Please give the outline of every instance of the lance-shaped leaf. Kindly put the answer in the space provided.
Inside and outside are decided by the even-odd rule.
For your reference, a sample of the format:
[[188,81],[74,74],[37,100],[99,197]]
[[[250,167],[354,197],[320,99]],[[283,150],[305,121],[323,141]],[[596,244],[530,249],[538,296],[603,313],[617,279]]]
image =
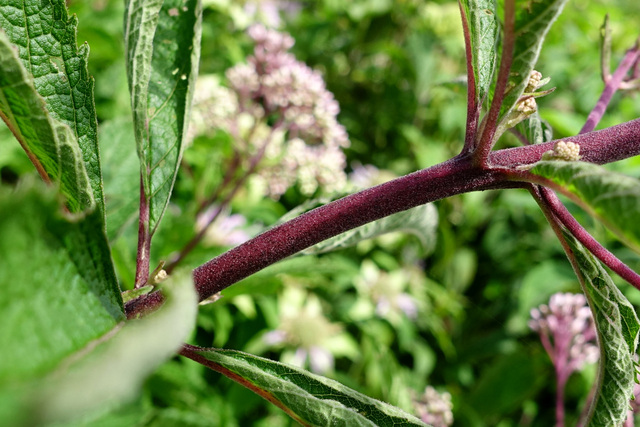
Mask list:
[[472,65],[475,82],[476,105],[480,105],[485,98],[491,85],[495,68],[496,51],[498,36],[498,20],[496,12],[496,5],[495,0],[480,0],[478,1],[460,0],[464,13],[463,17],[466,21],[466,27],[468,27],[470,45],[472,58]]
[[637,217],[640,210],[640,183],[637,179],[609,171],[601,166],[584,162],[540,161],[530,171],[535,174],[549,179],[559,186],[556,189],[561,191],[578,203],[590,213],[598,218],[626,244],[640,252],[640,222]]
[[595,401],[590,410],[590,425],[597,426],[621,425],[626,418],[630,400],[633,395],[636,373],[634,357],[637,348],[640,323],[633,307],[616,286],[599,262],[570,235],[564,235],[572,250],[579,272],[580,281],[586,296],[595,321],[600,349],[599,374]]
[[149,210],[149,236],[154,233],[168,203],[182,155],[184,134],[188,123],[189,112],[199,59],[201,26],[201,8],[199,0],[165,0],[129,0],[127,4],[125,35],[129,84],[131,93],[136,142],[141,165],[142,180]]
[[359,393],[337,382],[324,377],[318,376],[301,369],[242,352],[232,350],[204,349],[187,345],[182,354],[222,374],[248,388],[282,409],[290,416],[304,426],[426,426],[420,420],[397,408]]
[[515,40],[514,53],[505,97],[500,112],[500,119],[504,118],[514,107],[523,94],[528,82],[531,72],[534,68],[540,52],[542,44],[551,26],[562,10],[567,0],[532,0],[530,1],[520,1],[516,2],[515,32],[513,36]]
[[97,211],[86,217],[70,220],[63,216],[56,191],[39,182],[31,183],[27,180],[15,190],[0,187],[0,258],[3,266],[0,270],[0,316],[4,325],[0,329],[0,384],[8,385],[40,377],[55,367],[62,359],[83,348],[91,341],[105,334],[124,318],[124,311],[108,252],[101,251],[105,246],[92,243],[104,237],[104,231],[94,224],[101,221],[101,214]]
[[438,213],[435,207],[429,203],[418,207],[397,213],[346,232],[315,245],[301,252],[304,254],[315,254],[324,253],[349,247],[355,245],[361,241],[382,235],[388,233],[401,231],[413,234],[419,239],[425,252],[430,253],[435,246],[435,241],[438,222]]
[[97,123],[93,96],[94,82],[88,73],[87,64],[89,49],[86,43],[78,49],[76,38],[77,20],[75,16],[69,17],[64,0],[14,0],[0,2],[0,26],[12,44],[18,47],[18,55],[26,69],[33,77],[34,87],[44,99],[49,113],[56,119],[67,125],[77,138],[98,209],[102,214],[104,211],[101,171],[97,138]]
[[68,126],[52,118],[49,114],[44,100],[34,88],[32,79],[28,74],[14,49],[4,33],[0,31],[0,115],[16,137],[45,181],[56,183],[65,197],[70,211],[75,213],[93,208],[94,204],[92,189],[85,167],[81,151],[75,136]]

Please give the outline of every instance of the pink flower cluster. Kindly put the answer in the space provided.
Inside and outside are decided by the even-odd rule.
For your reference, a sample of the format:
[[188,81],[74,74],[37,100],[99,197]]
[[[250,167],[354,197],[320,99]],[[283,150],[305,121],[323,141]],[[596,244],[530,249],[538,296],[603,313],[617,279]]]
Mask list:
[[593,319],[585,296],[581,294],[558,293],[551,296],[549,304],[531,310],[531,319],[529,323],[530,328],[538,333],[545,349],[551,359],[556,371],[558,383],[564,385],[571,374],[579,370],[587,363],[594,363],[599,358],[599,352],[596,342],[596,331]]

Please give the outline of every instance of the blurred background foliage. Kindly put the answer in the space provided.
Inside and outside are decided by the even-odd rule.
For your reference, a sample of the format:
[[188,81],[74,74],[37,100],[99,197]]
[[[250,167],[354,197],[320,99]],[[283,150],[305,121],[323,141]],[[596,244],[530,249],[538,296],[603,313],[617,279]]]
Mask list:
[[[522,190],[466,194],[436,203],[439,219],[433,252],[425,249],[415,237],[401,234],[386,235],[337,252],[295,258],[277,264],[226,290],[219,301],[200,308],[199,325],[191,340],[194,344],[238,349],[309,367],[360,391],[416,413],[413,402],[429,385],[452,396],[455,426],[545,426],[553,424],[553,369],[536,336],[526,327],[530,309],[545,302],[556,292],[579,292],[579,286],[560,247],[533,200]],[[294,7],[280,15],[279,29],[293,35],[295,56],[320,72],[341,106],[340,121],[348,131],[352,146],[346,150],[348,173],[362,165],[374,165],[381,180],[430,166],[456,155],[462,146],[466,111],[464,51],[458,5],[453,1],[385,0],[322,0],[290,2]],[[571,1],[547,37],[537,69],[558,89],[539,101],[541,116],[553,126],[555,138],[576,135],[601,92],[599,38],[604,15],[609,13],[613,34],[613,67],[638,36],[640,5],[636,0]],[[120,410],[121,419],[129,425],[175,425],[274,426],[294,424],[286,415],[248,391],[190,361],[174,359],[148,380],[141,401]],[[122,0],[69,1],[70,10],[79,16],[79,42],[90,42],[90,71],[96,81],[96,105],[100,123],[102,159],[106,193],[127,195],[137,190],[137,180],[125,163],[137,163],[129,121],[130,111],[122,39]],[[232,138],[222,133],[197,138],[187,150],[168,213],[151,247],[157,263],[179,249],[193,236],[196,207],[220,183],[232,154]],[[225,70],[246,60],[253,48],[245,29],[253,22],[274,19],[269,14],[250,13],[260,2],[205,0],[201,73],[224,77]],[[234,198],[229,215],[241,215],[247,222],[236,230],[250,237],[305,200],[294,188],[275,201],[248,185]],[[109,230],[122,287],[131,287],[135,270],[136,220],[132,216],[123,230]],[[567,425],[574,425],[595,376],[595,365],[570,378],[567,390]],[[0,161],[3,182],[11,183],[34,171],[17,144],[1,144]],[[634,119],[640,114],[640,96],[617,94],[599,128]],[[579,220],[633,268],[640,269],[639,258],[616,242],[605,229],[572,207]],[[182,264],[192,268],[229,248],[220,240],[201,245]],[[639,159],[630,159],[610,167],[640,177]],[[640,304],[640,294],[614,277],[633,303]],[[499,146],[517,145],[516,139],[506,134]],[[109,215],[117,215],[119,200],[111,198]],[[0,138],[11,138],[3,126]]]

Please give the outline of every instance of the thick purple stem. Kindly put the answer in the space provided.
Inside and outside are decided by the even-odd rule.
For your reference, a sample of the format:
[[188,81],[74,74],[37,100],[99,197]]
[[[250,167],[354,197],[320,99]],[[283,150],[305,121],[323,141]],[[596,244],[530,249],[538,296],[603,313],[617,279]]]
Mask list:
[[[487,169],[474,165],[469,156],[459,156],[448,161],[346,197],[314,210],[268,231],[197,268],[194,272],[194,279],[201,301],[206,298],[263,268],[314,244],[348,230],[391,214],[433,201],[461,193],[491,189],[521,187],[523,183],[514,181],[513,167],[538,162],[543,153],[553,148],[554,141],[547,143],[520,147],[492,152],[490,158],[491,168]],[[577,136],[570,139],[581,145],[581,154],[586,161],[602,164],[619,160],[640,154],[640,119],[599,131]],[[126,306],[127,316],[134,317],[140,313],[157,307],[162,301],[162,294],[155,292],[129,302]]]
[[606,81],[604,89],[600,97],[595,106],[589,115],[585,124],[580,132],[580,134],[593,131],[604,114],[613,96],[620,86],[628,72],[637,62],[640,57],[640,49],[637,45],[627,51],[621,62],[611,78]]

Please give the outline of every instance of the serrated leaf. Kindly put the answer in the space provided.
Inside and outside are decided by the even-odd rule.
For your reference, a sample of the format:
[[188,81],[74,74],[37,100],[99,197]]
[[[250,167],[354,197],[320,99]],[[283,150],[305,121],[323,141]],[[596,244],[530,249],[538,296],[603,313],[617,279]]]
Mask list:
[[190,272],[182,271],[171,275],[161,286],[167,300],[159,310],[141,319],[127,322],[122,328],[113,330],[109,336],[101,340],[85,354],[75,355],[70,362],[70,366],[64,366],[52,375],[52,381],[31,400],[40,421],[63,420],[72,419],[89,411],[110,408],[135,398],[139,392],[144,380],[157,368],[176,353],[195,326],[197,311],[197,297]]
[[72,221],[62,216],[62,208],[58,203],[54,189],[22,182],[15,191],[0,187],[0,256],[5,267],[0,269],[0,313],[3,323],[0,333],[0,384],[9,384],[35,378],[50,371],[63,359],[110,330],[124,318],[124,312],[108,252],[102,252],[105,246],[93,244],[95,233],[104,238],[104,232],[94,224],[101,221],[101,214],[95,211],[92,215]]
[[155,232],[169,200],[182,154],[184,134],[188,123],[189,112],[199,59],[201,24],[201,6],[199,0],[165,0],[128,0],[125,27],[125,40],[129,83],[131,94],[135,133],[143,184],[150,211],[149,228],[151,236]]
[[536,111],[523,121],[518,124],[515,128],[532,144],[538,144],[551,141],[553,138],[553,130],[548,122],[540,117],[539,113]]
[[575,200],[591,214],[598,218],[626,244],[640,252],[640,222],[637,217],[640,210],[640,183],[637,179],[609,171],[601,166],[584,162],[542,161],[537,163],[530,171],[535,174],[549,179],[562,187],[568,195],[572,195]]
[[503,101],[500,114],[500,120],[508,115],[523,94],[528,82],[530,75],[536,64],[545,37],[551,26],[561,12],[567,0],[530,0],[516,2],[515,33],[515,42],[513,58],[507,88],[507,92]]
[[633,395],[636,371],[633,358],[637,348],[640,323],[632,305],[614,284],[612,280],[599,262],[570,235],[565,235],[579,268],[583,290],[588,299],[598,333],[598,340],[600,348],[599,376],[595,401],[590,410],[590,426],[601,426],[622,425],[627,416],[629,401]]
[[356,228],[324,241],[309,248],[300,253],[307,255],[324,253],[349,247],[355,245],[361,241],[379,236],[388,233],[401,231],[413,234],[419,239],[426,253],[430,252],[434,249],[438,222],[438,213],[436,208],[430,204],[426,204],[404,211],[400,212]]
[[44,179],[59,185],[60,191],[65,197],[70,211],[76,213],[94,208],[94,201],[92,189],[79,146],[75,136],[68,126],[52,118],[48,111],[44,100],[38,93],[33,85],[33,80],[28,74],[14,49],[4,33],[0,31],[0,115],[16,137]]
[[496,11],[496,4],[495,0],[482,0],[476,1],[460,0],[464,10],[470,33],[471,48],[473,68],[476,84],[476,103],[479,104],[485,99],[491,85],[496,65],[496,49],[498,37],[498,19]]
[[86,43],[78,49],[76,38],[77,20],[75,16],[69,17],[64,0],[12,0],[0,3],[0,26],[5,32],[10,42],[18,47],[18,55],[24,66],[33,76],[34,87],[44,99],[49,113],[55,118],[68,126],[77,138],[98,209],[102,213],[104,213],[101,172],[97,136],[97,123],[93,96],[94,84],[93,78],[89,76],[87,65],[89,49]]
[[359,393],[335,381],[308,372],[301,369],[242,352],[232,350],[204,349],[188,346],[188,352],[183,354],[221,373],[253,391],[282,409],[295,420],[306,426],[426,426],[418,419],[397,408]]

